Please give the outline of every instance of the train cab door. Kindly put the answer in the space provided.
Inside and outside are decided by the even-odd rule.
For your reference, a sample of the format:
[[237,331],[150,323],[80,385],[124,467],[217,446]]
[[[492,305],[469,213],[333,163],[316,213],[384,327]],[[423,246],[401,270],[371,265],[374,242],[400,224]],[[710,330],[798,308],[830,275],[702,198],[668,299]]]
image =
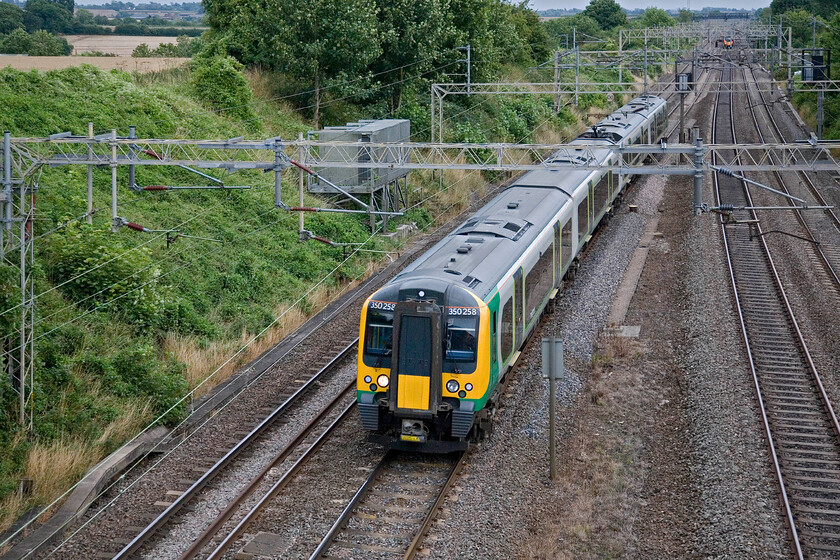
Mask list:
[[514,304],[515,346],[517,349],[521,347],[524,335],[524,327],[525,305],[523,275],[521,267],[515,272],[513,277],[514,281]]
[[405,416],[421,418],[430,417],[434,414],[441,399],[442,371],[441,319],[443,310],[434,302],[400,302],[395,306],[394,325],[394,337],[391,379],[388,397],[393,411]]

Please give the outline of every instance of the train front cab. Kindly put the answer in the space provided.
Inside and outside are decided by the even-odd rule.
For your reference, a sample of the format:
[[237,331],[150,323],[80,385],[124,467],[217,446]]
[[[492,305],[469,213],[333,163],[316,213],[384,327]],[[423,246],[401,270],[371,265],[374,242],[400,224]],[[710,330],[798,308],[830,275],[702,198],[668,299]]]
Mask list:
[[[483,418],[481,409],[485,401],[489,384],[490,340],[487,308],[474,296],[462,290],[449,290],[448,297],[417,299],[410,297],[406,300],[393,303],[370,300],[363,311],[361,328],[362,338],[359,354],[357,396],[363,427],[370,432],[370,438],[391,448],[429,452],[443,452],[466,449],[476,421]],[[448,306],[439,305],[444,299],[459,299]],[[451,292],[460,292],[455,298]]]

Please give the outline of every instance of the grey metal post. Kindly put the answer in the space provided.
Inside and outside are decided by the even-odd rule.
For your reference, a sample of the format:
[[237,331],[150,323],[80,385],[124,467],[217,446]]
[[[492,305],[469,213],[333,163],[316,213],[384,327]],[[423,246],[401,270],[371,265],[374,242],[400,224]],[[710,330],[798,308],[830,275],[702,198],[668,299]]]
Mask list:
[[438,99],[438,112],[437,110],[438,116],[438,130],[439,142],[444,142],[443,135],[443,120],[442,116],[443,112],[443,102],[444,96],[440,95]]
[[647,27],[645,27],[645,93],[647,93]]
[[561,107],[560,88],[561,79],[560,68],[560,52],[555,50],[554,67],[555,98],[554,104],[554,108],[555,112],[559,112]]
[[465,77],[466,77],[467,93],[468,98],[471,94],[471,44],[467,44],[466,46],[462,47],[455,47],[459,51],[466,51],[466,59],[460,59],[456,62],[465,62],[467,66]]
[[18,377],[19,387],[19,406],[20,410],[19,421],[22,427],[26,425],[26,387],[27,383],[26,374],[28,344],[27,339],[27,300],[28,292],[26,288],[27,281],[26,262],[26,230],[25,183],[20,183],[19,207],[21,219],[20,240],[20,279],[21,301],[20,336],[20,352]]
[[282,207],[281,177],[282,170],[281,167],[282,160],[281,155],[282,149],[280,144],[280,140],[276,139],[274,143],[275,159],[275,207]]
[[777,46],[778,66],[781,66],[782,60],[782,34],[781,15],[780,18],[780,23],[777,29]]
[[[299,168],[299,206],[303,207],[304,201],[304,171]],[[298,150],[298,159],[300,163],[305,164],[304,161],[306,155],[304,147],[300,146]],[[304,231],[304,213],[299,211],[299,232]],[[299,132],[298,140],[303,141],[303,133]]]
[[556,412],[555,408],[556,392],[556,381],[554,373],[554,364],[556,360],[555,351],[555,340],[552,339],[550,345],[550,357],[551,369],[549,383],[550,415],[550,479],[553,480],[556,478]]
[[823,135],[824,113],[824,84],[820,82],[817,85],[817,113],[816,117],[817,121],[817,138],[822,139]]
[[430,141],[434,142],[435,140],[435,87],[433,83],[430,87]]
[[618,80],[620,84],[623,84],[623,30],[620,29],[619,35],[618,56],[619,58],[618,63]]
[[575,105],[577,106],[579,102],[580,76],[580,56],[579,47],[575,46],[576,63],[575,64],[576,81],[575,90]]
[[[87,171],[87,223],[92,225],[93,201],[93,165],[89,163]],[[93,122],[88,122],[88,138],[92,140],[94,136]],[[88,144],[88,157],[92,162],[93,154],[92,142]]]
[[111,134],[112,140],[111,161],[110,163],[112,172],[111,177],[111,188],[112,224],[112,231],[116,232],[118,228],[117,215],[118,217],[117,198],[117,168],[118,164],[117,153],[117,146],[116,142],[117,136],[117,130],[113,129]]
[[562,377],[563,369],[563,341],[554,337],[542,339],[541,349],[542,353],[542,375],[549,378],[549,440],[550,462],[550,479],[554,480],[556,476],[556,380]]
[[[129,166],[129,189],[134,189],[136,185],[135,176],[135,165],[131,164]],[[135,125],[129,125],[129,139],[136,139],[136,129]],[[134,146],[130,144],[130,159],[134,159],[135,155]]]
[[695,148],[693,162],[695,167],[693,187],[694,195],[694,215],[699,216],[702,212],[702,192],[703,170],[703,146],[698,127],[693,127],[693,141]]
[[680,91],[680,126],[679,141],[680,143],[684,142],[685,137],[684,130],[684,106],[685,92]]
[[5,230],[11,232],[12,224],[13,199],[12,190],[12,172],[11,149],[11,142],[10,131],[4,131],[3,160],[3,169],[4,177],[3,192],[4,196],[3,207],[4,226],[0,230],[0,257],[5,257]]
[[[787,53],[788,80],[788,82],[792,84],[792,52],[791,53],[792,39],[792,28],[788,27]],[[793,92],[791,91],[789,95]],[[792,91],[792,85],[791,86]]]

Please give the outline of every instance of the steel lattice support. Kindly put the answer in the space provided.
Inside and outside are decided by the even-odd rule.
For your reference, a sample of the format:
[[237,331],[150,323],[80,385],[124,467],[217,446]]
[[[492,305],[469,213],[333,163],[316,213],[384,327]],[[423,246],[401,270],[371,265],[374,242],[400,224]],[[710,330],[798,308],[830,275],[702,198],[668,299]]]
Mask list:
[[19,306],[18,321],[9,335],[2,340],[5,358],[3,368],[17,396],[19,425],[30,434],[33,427],[34,387],[34,307],[33,303],[34,287],[33,277],[34,263],[34,239],[32,235],[32,225],[36,187],[33,175],[25,176],[21,164],[24,160],[15,157],[12,140],[6,131],[3,143],[3,167],[2,224],[0,228],[0,253],[3,265],[19,268]]

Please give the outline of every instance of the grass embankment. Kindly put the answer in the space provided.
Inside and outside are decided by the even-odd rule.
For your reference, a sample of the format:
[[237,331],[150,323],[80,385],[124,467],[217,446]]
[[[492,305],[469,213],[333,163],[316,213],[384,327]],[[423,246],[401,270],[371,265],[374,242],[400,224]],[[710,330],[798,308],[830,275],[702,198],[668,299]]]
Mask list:
[[[168,247],[163,233],[139,233],[126,228],[110,233],[110,169],[94,171],[94,207],[99,209],[90,225],[75,218],[85,213],[86,167],[46,170],[40,178],[34,232],[36,236],[36,338],[35,436],[30,440],[15,431],[15,395],[5,374],[0,384],[4,416],[0,420],[0,495],[3,499],[1,527],[6,525],[22,506],[14,495],[20,476],[34,480],[31,502],[45,503],[66,488],[91,465],[168,409],[247,341],[294,307],[261,341],[228,366],[225,373],[264,348],[347,282],[366,273],[368,255],[342,263],[342,250],[317,243],[298,243],[297,216],[274,208],[272,176],[249,172],[223,178],[227,184],[253,185],[252,190],[134,193],[127,190],[127,169],[120,169],[119,215],[153,230],[170,230],[215,241],[182,237]],[[158,82],[118,72],[107,73],[84,67],[46,73],[0,70],[0,120],[13,136],[39,136],[66,130],[85,135],[90,120],[98,133],[115,128],[124,136],[132,123],[142,137],[226,138],[277,135],[293,137],[308,126],[277,103],[252,105],[259,119],[236,120],[210,112],[193,98],[186,76],[172,74]],[[363,220],[351,215],[321,214],[307,217],[307,228],[336,241],[358,243],[371,237]],[[203,178],[184,171],[139,167],[137,184],[203,184]],[[3,265],[3,311],[18,301],[15,267]],[[14,311],[0,316],[7,336],[17,315]],[[171,424],[185,413],[181,405],[161,421]],[[284,196],[290,200],[297,181],[290,182]],[[385,248],[378,237],[370,241],[369,248]]]
[[[15,395],[5,374],[0,380],[0,531],[28,506],[49,503],[96,462],[174,406],[160,422],[170,425],[183,416],[186,407],[173,405],[188,391],[225,364],[207,387],[219,382],[239,365],[270,346],[355,279],[364,277],[377,253],[363,253],[344,262],[341,248],[298,241],[298,216],[274,208],[273,175],[251,172],[222,177],[228,185],[252,185],[251,190],[132,192],[127,189],[127,169],[119,169],[119,215],[153,230],[176,231],[186,235],[168,246],[164,233],[141,233],[125,228],[110,232],[110,168],[94,171],[94,224],[77,219],[86,211],[86,167],[44,169],[37,197],[35,290],[36,318],[35,427],[32,439],[17,431]],[[44,73],[0,70],[0,120],[13,136],[42,136],[66,130],[85,135],[90,121],[98,133],[136,125],[139,138],[295,137],[310,126],[277,98],[274,76],[252,72],[248,82],[257,100],[246,110],[213,112],[200,103],[187,70],[143,77],[82,67]],[[459,104],[446,104],[447,140],[557,141],[572,136],[586,117],[586,108],[554,114],[550,96],[474,97]],[[486,176],[455,171],[444,173],[442,183],[418,172],[410,177],[410,203],[424,205],[409,211],[403,221],[416,221],[421,228],[463,209],[472,193],[484,187]],[[367,243],[366,249],[389,249],[388,240],[370,236],[366,216],[322,213],[306,216],[306,229],[340,243]],[[410,118],[418,140],[428,139],[428,106],[409,101],[395,114],[327,100],[327,124],[387,116]],[[19,302],[16,267],[0,264],[0,336],[10,336],[17,319],[15,311],[3,313]],[[152,167],[137,167],[137,184],[196,185],[207,181],[186,171]],[[284,200],[297,201],[297,174],[284,178]],[[33,479],[33,492],[22,500],[16,492],[20,478]],[[589,96],[581,101],[607,108],[615,105],[604,96]],[[265,334],[234,360],[226,362],[246,343],[263,330]],[[330,203],[307,197],[306,205],[323,206]]]

